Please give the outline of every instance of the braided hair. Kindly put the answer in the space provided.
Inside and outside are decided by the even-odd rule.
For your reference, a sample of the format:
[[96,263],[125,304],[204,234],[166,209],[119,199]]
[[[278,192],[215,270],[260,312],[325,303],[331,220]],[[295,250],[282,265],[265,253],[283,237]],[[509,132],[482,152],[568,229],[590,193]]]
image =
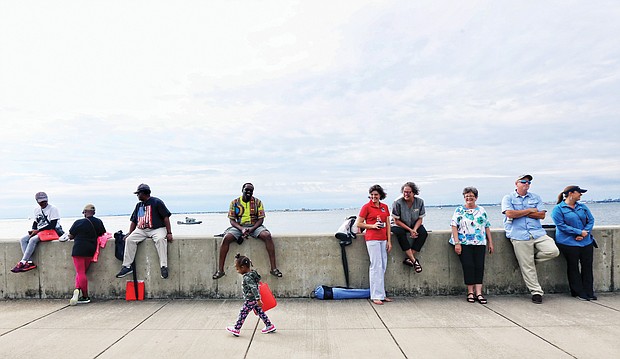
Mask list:
[[243,267],[250,268],[252,267],[252,263],[250,259],[246,256],[244,256],[239,253],[238,252],[235,256],[235,262],[237,267]]

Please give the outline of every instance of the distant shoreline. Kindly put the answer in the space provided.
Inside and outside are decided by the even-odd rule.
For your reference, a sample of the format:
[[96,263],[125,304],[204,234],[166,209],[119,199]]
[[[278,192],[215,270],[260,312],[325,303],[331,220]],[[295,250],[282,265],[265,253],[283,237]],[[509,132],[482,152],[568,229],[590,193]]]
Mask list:
[[[286,209],[278,209],[266,210],[267,213],[282,212],[326,212],[333,211],[354,210],[358,210],[359,207],[342,207],[338,208],[314,208]],[[183,211],[177,212],[172,212],[173,215],[190,214],[227,214],[228,210],[220,210],[216,211],[191,211],[187,212]],[[584,201],[580,201],[581,203],[588,204],[597,204],[620,203],[620,198],[618,199],[594,200]],[[426,205],[427,208],[454,208],[462,204],[444,204],[442,205]],[[132,213],[124,213],[120,214],[98,214],[98,216],[115,217],[119,217],[124,216],[129,217]],[[501,205],[501,203],[479,203],[478,205],[485,207],[496,207]],[[21,220],[25,218],[0,218],[0,220]],[[545,205],[554,206],[556,202],[544,202]],[[77,216],[69,216],[69,218],[74,217],[80,217],[76,215]]]
[[[338,208],[314,208],[286,209],[279,209],[267,210],[264,212],[323,212],[347,210],[356,210],[360,207],[342,207]],[[225,214],[229,211],[218,210],[220,211],[203,211],[181,212],[171,212],[175,214]],[[620,203],[620,198],[616,199],[599,200],[583,201],[579,201],[584,204],[597,203]],[[433,208],[456,207],[462,204],[444,204],[442,205],[425,205],[425,207]],[[478,205],[485,207],[501,206],[501,203],[479,203]],[[130,212],[126,214],[117,214],[113,215],[109,214],[104,216],[129,216]],[[555,202],[543,202],[547,205],[555,205]]]

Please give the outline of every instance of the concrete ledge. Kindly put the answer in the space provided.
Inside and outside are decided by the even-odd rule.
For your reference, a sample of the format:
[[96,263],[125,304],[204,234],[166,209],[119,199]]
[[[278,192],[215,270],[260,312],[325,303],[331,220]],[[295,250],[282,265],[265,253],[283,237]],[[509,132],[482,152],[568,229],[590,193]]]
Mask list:
[[[168,257],[170,277],[165,280],[160,278],[158,258],[152,242],[147,240],[139,246],[137,258],[138,278],[145,281],[146,298],[241,298],[241,277],[234,271],[233,258],[238,251],[250,257],[256,268],[278,297],[309,297],[317,285],[345,286],[339,243],[332,234],[319,235],[274,236],[279,267],[284,274],[283,278],[275,278],[269,274],[268,258],[263,243],[257,240],[247,240],[240,246],[232,245],[226,263],[227,275],[216,281],[210,278],[215,270],[221,238],[190,236],[177,238],[169,247]],[[73,290],[75,273],[71,256],[72,242],[61,243],[56,241],[39,244],[34,259],[39,268],[25,273],[13,274],[10,270],[22,255],[18,241],[0,241],[0,296],[5,299],[22,298],[68,298]],[[390,295],[398,296],[459,294],[465,292],[460,262],[448,242],[450,231],[432,231],[419,257],[424,269],[420,275],[402,264],[404,256],[397,243],[390,254],[386,277],[386,288]],[[527,293],[512,248],[502,229],[493,231],[496,253],[487,256],[485,270],[485,291],[494,294]],[[596,227],[593,231],[599,245],[594,257],[595,289],[600,292],[615,291],[620,287],[620,260],[614,250],[620,238],[620,226]],[[101,253],[98,263],[94,263],[89,270],[89,293],[95,298],[124,298],[126,278],[118,279],[114,277],[120,268],[120,262],[114,256],[114,243],[112,239]],[[368,288],[368,257],[362,235],[347,247],[351,287]],[[539,278],[545,292],[552,293],[568,291],[565,261],[562,256],[539,265]],[[549,235],[554,236],[554,230],[548,230]]]

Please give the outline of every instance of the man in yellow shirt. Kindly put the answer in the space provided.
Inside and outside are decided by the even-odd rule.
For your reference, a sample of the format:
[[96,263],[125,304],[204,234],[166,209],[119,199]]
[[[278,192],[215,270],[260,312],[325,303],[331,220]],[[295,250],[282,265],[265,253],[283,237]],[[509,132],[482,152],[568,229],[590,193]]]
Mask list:
[[271,268],[270,273],[277,277],[282,277],[282,274],[276,265],[275,249],[271,234],[263,224],[265,214],[262,202],[257,198],[253,197],[254,186],[250,183],[245,183],[242,187],[242,196],[234,199],[231,203],[229,209],[228,216],[231,226],[224,232],[224,236],[220,250],[218,270],[211,276],[214,280],[225,276],[224,266],[230,244],[235,241],[239,244],[242,244],[244,240],[250,236],[254,238],[262,240],[265,244],[268,254]]

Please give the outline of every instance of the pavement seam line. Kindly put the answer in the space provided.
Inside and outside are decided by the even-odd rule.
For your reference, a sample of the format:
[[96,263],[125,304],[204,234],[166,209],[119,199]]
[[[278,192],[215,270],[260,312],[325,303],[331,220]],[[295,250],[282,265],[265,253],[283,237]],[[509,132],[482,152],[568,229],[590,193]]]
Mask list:
[[597,301],[596,302],[591,300],[590,303],[594,304],[595,305],[609,309],[613,311],[620,312],[620,310],[609,306],[604,304]]
[[486,305],[485,304],[484,308],[491,311],[496,314],[512,323],[518,327],[524,330],[529,333],[545,342],[553,347],[570,356],[573,358],[578,359],[578,357],[570,353],[551,342],[545,338],[537,334],[531,330],[523,326],[515,321],[500,313]]
[[69,307],[69,305],[65,305],[65,306],[59,308],[42,316],[41,316],[30,321],[15,328],[4,333],[0,334],[0,337],[13,332],[26,326],[37,321],[49,316],[64,309]]
[[247,347],[243,357],[244,359],[247,358],[249,351],[254,339],[255,334],[256,336],[256,331],[258,327],[260,322],[261,322],[259,318],[256,323]]
[[399,344],[390,330],[377,311],[374,304],[373,305],[369,299],[368,302],[371,306],[372,310],[374,311],[378,318],[381,322],[400,351],[405,359],[409,359],[408,358],[406,354]]
[[134,331],[138,327],[157,313],[172,301],[168,299],[168,301],[164,303],[156,310],[141,321],[135,326],[129,330],[119,338],[112,343],[107,347],[105,348],[92,359],[94,359],[99,357],[103,354],[109,349],[126,337],[126,336]]

